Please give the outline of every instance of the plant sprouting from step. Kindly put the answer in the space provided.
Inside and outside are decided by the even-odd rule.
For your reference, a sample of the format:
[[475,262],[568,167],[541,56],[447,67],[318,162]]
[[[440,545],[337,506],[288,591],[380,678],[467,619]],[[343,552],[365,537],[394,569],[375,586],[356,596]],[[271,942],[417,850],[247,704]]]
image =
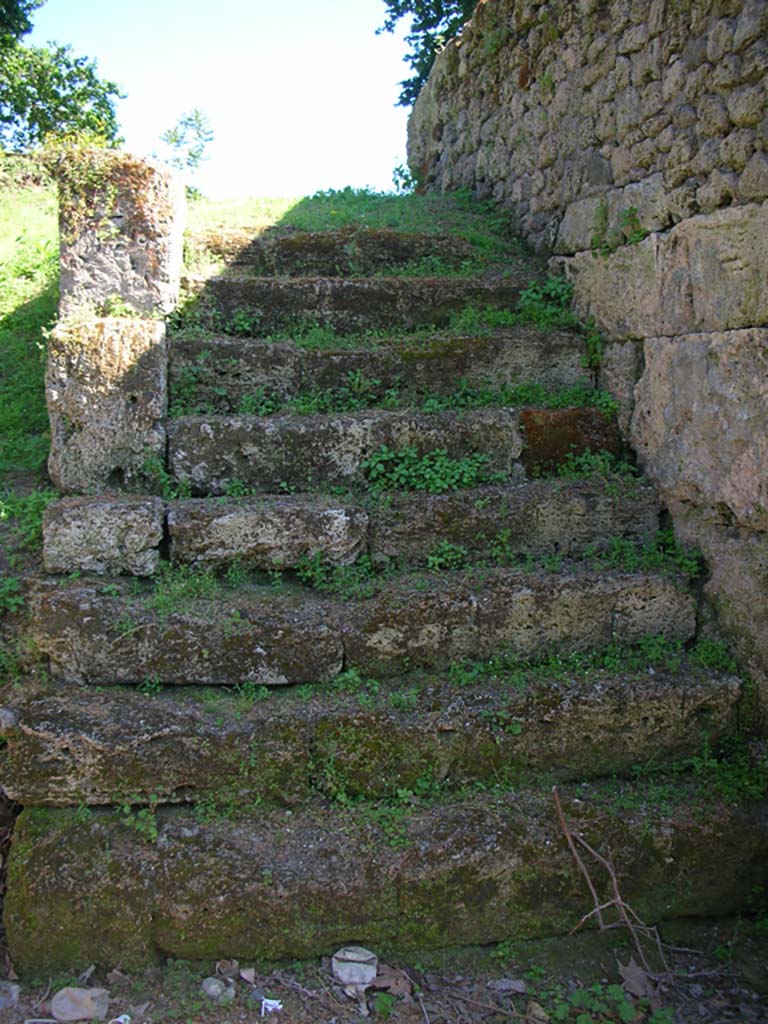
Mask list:
[[420,454],[414,446],[405,446],[395,449],[382,445],[361,465],[370,489],[376,493],[388,490],[423,491],[430,493],[440,493],[505,480],[506,474],[489,469],[489,458],[486,454],[474,453],[455,458],[448,455],[447,449],[436,449]]

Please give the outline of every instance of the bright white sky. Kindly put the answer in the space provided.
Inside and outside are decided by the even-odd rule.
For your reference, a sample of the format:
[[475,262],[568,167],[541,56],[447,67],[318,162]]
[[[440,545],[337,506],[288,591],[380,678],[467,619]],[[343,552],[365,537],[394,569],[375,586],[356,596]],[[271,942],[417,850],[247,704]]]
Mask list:
[[249,195],[294,196],[347,185],[391,189],[393,167],[404,164],[407,110],[395,106],[401,80],[409,75],[402,34],[375,36],[386,12],[382,0],[118,0],[49,0],[33,14],[34,32],[24,40],[41,46],[51,41],[71,44],[76,54],[97,59],[100,76],[117,82],[128,95],[117,107],[126,149],[139,155],[161,150],[159,136],[191,108],[202,107],[212,122],[216,138],[194,183],[213,199]]

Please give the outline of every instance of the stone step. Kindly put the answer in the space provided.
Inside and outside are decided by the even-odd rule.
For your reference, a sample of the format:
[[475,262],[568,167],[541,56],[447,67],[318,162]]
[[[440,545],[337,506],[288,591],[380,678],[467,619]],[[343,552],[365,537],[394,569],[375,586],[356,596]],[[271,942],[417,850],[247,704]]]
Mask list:
[[554,410],[498,408],[428,414],[406,410],[336,414],[257,416],[187,416],[168,421],[167,430],[169,471],[175,480],[188,484],[196,495],[223,494],[232,488],[234,482],[256,492],[302,491],[320,486],[367,487],[365,461],[384,446],[392,450],[413,447],[420,458],[429,452],[443,449],[451,460],[477,454],[484,458],[483,471],[506,478],[522,476],[521,469],[538,470],[554,467],[575,451],[620,451],[621,443],[616,422],[593,407]]
[[[4,922],[10,954],[18,973],[76,972],[85,963],[131,971],[165,957],[212,962],[223,957],[246,961],[325,956],[351,941],[396,952],[564,934],[595,908],[559,827],[552,793],[538,789],[481,793],[431,806],[363,803],[337,808],[322,802],[299,811],[259,809],[231,820],[201,820],[188,812],[170,810],[157,816],[77,809],[26,809],[18,820],[10,853]],[[564,820],[594,847],[610,851],[622,898],[649,924],[674,917],[723,915],[740,910],[766,878],[768,830],[764,809],[718,802],[706,786],[675,778],[666,789],[670,797],[659,803],[659,779],[648,785],[610,783],[561,787]],[[585,853],[599,900],[615,896],[605,872]]]
[[576,386],[592,387],[592,373],[583,366],[584,344],[582,337],[570,332],[546,332],[527,325],[499,331],[489,336],[439,336],[421,343],[386,343],[355,349],[308,349],[290,342],[273,342],[215,336],[175,339],[170,350],[169,380],[171,408],[179,408],[193,400],[201,410],[226,414],[238,412],[243,402],[258,392],[287,399],[312,391],[348,387],[352,377],[364,377],[379,398],[396,386],[420,396],[451,393],[464,381],[472,387],[505,387],[521,382],[535,382],[550,390]]
[[186,236],[187,249],[198,256],[204,253],[222,260],[227,267],[261,276],[305,277],[309,276],[340,277],[366,276],[382,272],[386,273],[425,260],[437,260],[446,268],[458,270],[467,262],[477,258],[480,250],[465,239],[449,235],[408,233],[387,229],[348,227],[338,230],[316,231],[268,232],[257,234],[246,229],[220,228],[188,232]]
[[238,326],[238,333],[257,337],[278,331],[295,329],[297,323],[315,323],[348,333],[374,329],[393,329],[410,330],[423,325],[446,326],[452,314],[470,305],[506,309],[514,308],[522,290],[537,279],[533,268],[513,266],[501,273],[495,273],[485,278],[448,277],[418,278],[344,278],[314,277],[287,279],[226,276],[211,279],[191,275],[185,282],[186,293],[198,299],[201,311],[213,312],[221,321]]
[[293,568],[319,553],[330,565],[346,565],[367,554],[377,566],[393,559],[401,566],[423,565],[441,541],[462,547],[472,562],[490,557],[496,544],[510,558],[528,555],[576,557],[592,546],[602,549],[616,536],[640,543],[651,541],[659,527],[659,504],[654,490],[645,484],[594,479],[588,480],[536,480],[517,485],[489,486],[444,494],[394,493],[387,501],[360,503],[318,495],[298,495],[163,501],[157,498],[121,497],[66,497],[48,505],[43,524],[43,561],[47,573],[85,572],[98,574],[151,576],[161,565],[161,548],[167,540],[172,562],[224,569],[234,563],[258,569]]
[[0,735],[6,741],[2,786],[9,797],[25,806],[74,806],[131,803],[191,803],[220,809],[273,805],[294,806],[321,794],[329,799],[394,798],[402,789],[418,792],[421,787],[455,792],[473,784],[492,785],[502,778],[512,782],[544,772],[561,781],[618,775],[645,761],[656,768],[700,754],[703,733],[712,744],[736,729],[741,683],[737,678],[712,676],[686,667],[677,672],[647,670],[613,678],[604,672],[557,680],[536,677],[527,683],[492,673],[471,686],[442,676],[363,686],[359,696],[340,687],[320,688],[310,697],[283,690],[259,701],[247,693],[204,692],[204,701],[178,690],[151,695],[132,692],[13,695],[0,710]]
[[396,676],[408,668],[444,668],[463,658],[486,658],[503,650],[526,658],[539,652],[597,649],[616,638],[628,643],[653,634],[684,643],[695,634],[695,601],[680,579],[649,573],[595,572],[578,565],[560,573],[489,569],[383,578],[375,595],[344,600],[320,596],[306,588],[253,586],[234,588],[182,575],[176,582],[165,580],[143,595],[127,583],[41,582],[30,593],[30,638],[49,661],[54,680],[107,686],[120,684],[273,685],[326,682],[353,666],[372,676]]

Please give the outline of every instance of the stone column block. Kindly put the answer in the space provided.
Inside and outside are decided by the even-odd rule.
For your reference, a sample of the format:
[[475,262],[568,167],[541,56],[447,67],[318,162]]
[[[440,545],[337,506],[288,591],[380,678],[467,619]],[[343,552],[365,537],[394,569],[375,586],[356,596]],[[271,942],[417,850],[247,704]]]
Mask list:
[[85,322],[65,321],[50,336],[46,391],[51,428],[50,476],[57,487],[65,493],[93,493],[134,487],[141,483],[147,457],[165,459],[165,418],[167,406],[167,345],[165,325],[161,321],[132,318],[103,318]]
[[100,313],[110,312],[117,299],[139,313],[168,313],[176,306],[182,260],[184,192],[176,173],[167,168],[120,152],[105,150],[72,150],[61,156],[53,170],[59,187],[61,243],[60,258],[61,283],[60,312],[63,317],[83,308]]

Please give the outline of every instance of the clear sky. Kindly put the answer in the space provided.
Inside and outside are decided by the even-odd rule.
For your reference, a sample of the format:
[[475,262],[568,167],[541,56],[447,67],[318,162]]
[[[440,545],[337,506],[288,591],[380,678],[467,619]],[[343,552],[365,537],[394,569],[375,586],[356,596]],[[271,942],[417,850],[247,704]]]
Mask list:
[[194,183],[213,198],[253,195],[291,196],[348,185],[391,189],[393,167],[405,163],[406,109],[395,106],[400,80],[408,76],[403,35],[374,35],[386,12],[382,0],[151,0],[48,0],[33,14],[34,32],[25,40],[41,46],[50,41],[71,44],[76,54],[97,59],[100,76],[117,82],[128,95],[117,107],[126,149],[139,155],[161,150],[159,136],[191,108],[202,107],[212,122],[216,138]]

